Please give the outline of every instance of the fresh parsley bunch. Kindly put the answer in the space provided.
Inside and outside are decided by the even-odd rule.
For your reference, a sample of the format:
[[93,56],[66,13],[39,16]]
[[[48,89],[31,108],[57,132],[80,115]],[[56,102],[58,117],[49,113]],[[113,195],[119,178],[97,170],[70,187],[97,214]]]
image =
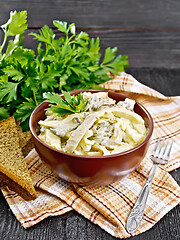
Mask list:
[[[28,129],[28,123],[31,113],[38,104],[43,101],[43,92],[59,93],[63,90],[67,91],[77,89],[99,88],[99,84],[107,81],[111,78],[111,74],[117,74],[125,69],[123,68],[128,65],[127,56],[120,55],[116,57],[117,48],[106,48],[103,59],[102,60],[100,52],[100,43],[99,39],[90,38],[86,32],[77,33],[76,28],[74,23],[70,24],[56,20],[52,22],[58,31],[57,35],[51,28],[46,25],[42,27],[38,34],[34,33],[30,33],[39,43],[37,47],[37,54],[31,49],[25,48],[22,43],[24,38],[23,35],[28,26],[27,23],[27,11],[11,11],[10,18],[7,23],[1,26],[4,33],[4,39],[0,48],[0,119],[6,118],[14,113],[16,120],[19,120],[24,129]],[[9,36],[10,40],[8,41]]]

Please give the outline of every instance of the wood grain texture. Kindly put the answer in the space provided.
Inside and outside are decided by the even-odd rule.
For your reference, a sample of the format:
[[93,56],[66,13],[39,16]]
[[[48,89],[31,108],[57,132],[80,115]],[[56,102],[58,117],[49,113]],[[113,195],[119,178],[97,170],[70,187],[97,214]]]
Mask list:
[[[55,217],[49,217],[38,224],[26,230],[20,226],[20,224],[12,213],[1,192],[0,193],[0,239],[7,240],[80,240],[111,240],[116,239],[97,226],[86,219],[74,211],[72,211],[61,216]],[[179,82],[180,70],[155,69],[145,68],[127,68],[127,72],[131,74],[141,82],[157,90],[166,95],[176,95],[179,87]],[[180,240],[180,234],[179,222],[180,216],[180,204],[167,214],[152,228],[148,231],[137,236],[129,238],[135,240]],[[170,173],[180,185],[180,169],[177,170]]]
[[[180,32],[162,31],[147,31],[111,30],[105,30],[101,29],[91,30],[87,29],[85,30],[91,38],[100,38],[100,44],[101,48],[100,52],[103,54],[106,48],[118,46],[118,50],[117,55],[122,54],[128,56],[129,62],[130,67],[142,67],[161,68],[174,69],[180,67]],[[38,33],[39,30],[35,29],[30,30],[26,31],[24,43],[24,46],[35,50],[37,46],[38,42],[35,40],[33,40],[33,37],[28,35],[31,31],[32,32]],[[60,35],[55,29],[54,31],[58,38]],[[3,34],[0,34],[0,43],[3,39]],[[80,30],[78,28],[78,33]]]
[[[118,54],[124,54],[129,56],[129,62],[131,67],[150,67],[179,68],[180,64],[180,13],[180,1],[176,0],[153,0],[149,1],[139,0],[134,1],[132,0],[121,1],[117,0],[101,0],[97,1],[91,0],[32,0],[5,0],[7,1],[0,0],[0,25],[4,24],[8,19],[10,10],[27,10],[28,14],[28,20],[29,28],[27,34],[31,31],[36,31],[46,24],[53,28],[53,20],[57,19],[70,23],[74,22],[79,30],[86,31],[92,37],[100,37],[101,43],[101,53],[108,47],[118,47]],[[33,45],[32,39],[26,34],[25,45],[30,48],[35,48],[35,44]],[[3,34],[4,33],[0,32],[0,42],[2,42]]]
[[179,29],[180,15],[179,16],[180,6],[180,2],[177,0],[153,0],[149,1],[139,0],[128,0],[124,1],[116,0],[100,0],[96,1],[92,0],[33,0],[5,0],[0,0],[0,7],[1,5],[0,26],[3,22],[5,18],[7,20],[10,10],[27,10],[29,22],[31,28],[39,28],[45,24],[52,25],[52,21],[55,19],[59,19],[70,22],[75,22],[79,27],[90,28],[132,28],[165,29]]
[[[133,68],[129,67],[130,68],[126,68],[126,72],[133,75],[138,81],[158,91],[167,96],[176,96],[180,95],[180,69],[171,69],[157,68],[140,68],[142,69],[137,68]],[[180,176],[179,174],[179,179],[177,180],[180,180]]]

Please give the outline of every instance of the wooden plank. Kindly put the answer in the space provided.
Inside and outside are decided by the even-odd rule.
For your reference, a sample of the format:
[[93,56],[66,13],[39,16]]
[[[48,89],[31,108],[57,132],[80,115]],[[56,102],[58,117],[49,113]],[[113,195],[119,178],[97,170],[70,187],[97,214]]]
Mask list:
[[101,0],[97,1],[93,0],[50,0],[25,0],[27,1],[19,0],[1,0],[0,3],[1,7],[0,12],[0,25],[6,22],[9,16],[9,12],[12,10],[28,10],[28,23],[31,28],[38,28],[46,24],[52,27],[52,22],[55,18],[63,21],[74,22],[76,23],[78,27],[89,28],[123,28],[164,29],[175,29],[179,30],[180,14],[179,15],[180,8],[180,4],[179,0],[153,0],[149,1],[139,0],[134,1],[130,0],[123,1],[115,0],[110,1],[108,0]]
[[[180,77],[179,79],[180,73],[180,69],[171,69],[171,70],[163,68],[155,68],[157,69],[149,68],[140,68],[142,69],[129,67],[125,69],[127,73],[132,75],[140,82],[154,89],[167,96],[176,96],[180,95]],[[175,178],[180,184],[180,173],[179,175],[174,172],[173,173]]]
[[[180,60],[180,31],[141,31],[107,30],[87,30],[86,31],[90,36],[95,38],[100,37],[101,52],[103,55],[105,48],[118,46],[118,54],[123,54],[128,56],[129,58],[130,67],[142,67],[171,68],[179,68]],[[33,40],[33,37],[28,35],[29,31],[37,32],[39,31],[33,29],[26,32],[26,37],[24,42],[24,46],[28,48],[36,49],[37,41]],[[2,33],[0,36],[0,42],[2,42]]]
[[[139,0],[133,1],[129,0],[123,1],[115,0],[111,1],[107,0],[102,1],[86,0],[57,0],[47,1],[49,0],[27,1],[18,0],[4,1],[0,0],[1,7],[0,12],[0,25],[6,22],[9,17],[10,10],[22,10],[27,9],[28,15],[29,31],[36,31],[41,27],[46,24],[52,27],[52,21],[55,19],[71,22],[75,22],[79,30],[83,30],[89,33],[91,37],[95,37],[99,36],[101,40],[101,52],[103,53],[105,48],[117,46],[118,48],[118,54],[124,54],[129,56],[130,67],[154,67],[175,68],[179,68],[180,56],[180,30],[179,26],[180,18],[179,12],[180,8],[180,2],[177,0],[172,1],[168,0],[150,1]],[[31,48],[35,48],[36,44],[31,37],[26,37],[25,46]],[[3,35],[1,31],[0,38],[1,43]]]

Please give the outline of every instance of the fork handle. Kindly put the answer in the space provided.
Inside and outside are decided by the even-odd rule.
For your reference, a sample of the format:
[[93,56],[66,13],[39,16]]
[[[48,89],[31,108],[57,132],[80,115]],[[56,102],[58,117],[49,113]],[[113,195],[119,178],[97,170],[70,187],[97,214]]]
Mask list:
[[134,232],[138,227],[140,224],[142,220],[143,215],[147,200],[151,187],[158,164],[154,163],[147,180],[135,204],[128,217],[126,225],[126,230],[130,233]]

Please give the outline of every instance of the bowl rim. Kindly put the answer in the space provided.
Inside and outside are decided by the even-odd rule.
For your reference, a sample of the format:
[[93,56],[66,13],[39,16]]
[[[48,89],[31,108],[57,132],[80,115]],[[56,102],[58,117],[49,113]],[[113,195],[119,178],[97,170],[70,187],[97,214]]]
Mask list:
[[[109,90],[89,89],[80,89],[76,90],[68,91],[71,93],[70,94],[83,92],[87,91],[92,92],[106,92],[115,93],[124,97],[134,100],[136,104],[138,104],[145,113],[147,116],[150,122],[148,135],[146,137],[141,143],[134,147],[130,149],[129,150],[114,154],[101,156],[93,156],[79,155],[72,153],[67,153],[63,151],[59,150],[58,150],[43,142],[38,136],[34,128],[33,127],[32,121],[36,113],[41,106],[48,103],[45,101],[44,101],[37,106],[33,111],[31,114],[29,121],[30,132],[37,141],[45,147],[59,154],[74,158],[78,158],[79,160],[83,160],[85,159],[91,161],[89,160],[94,160],[98,158],[98,160],[103,159],[118,157],[130,154],[130,153],[135,151],[140,148],[145,144],[148,142],[152,135],[154,128],[153,118],[152,117],[148,110],[141,104],[135,100],[125,95],[118,92]],[[62,92],[58,95],[63,96]]]

